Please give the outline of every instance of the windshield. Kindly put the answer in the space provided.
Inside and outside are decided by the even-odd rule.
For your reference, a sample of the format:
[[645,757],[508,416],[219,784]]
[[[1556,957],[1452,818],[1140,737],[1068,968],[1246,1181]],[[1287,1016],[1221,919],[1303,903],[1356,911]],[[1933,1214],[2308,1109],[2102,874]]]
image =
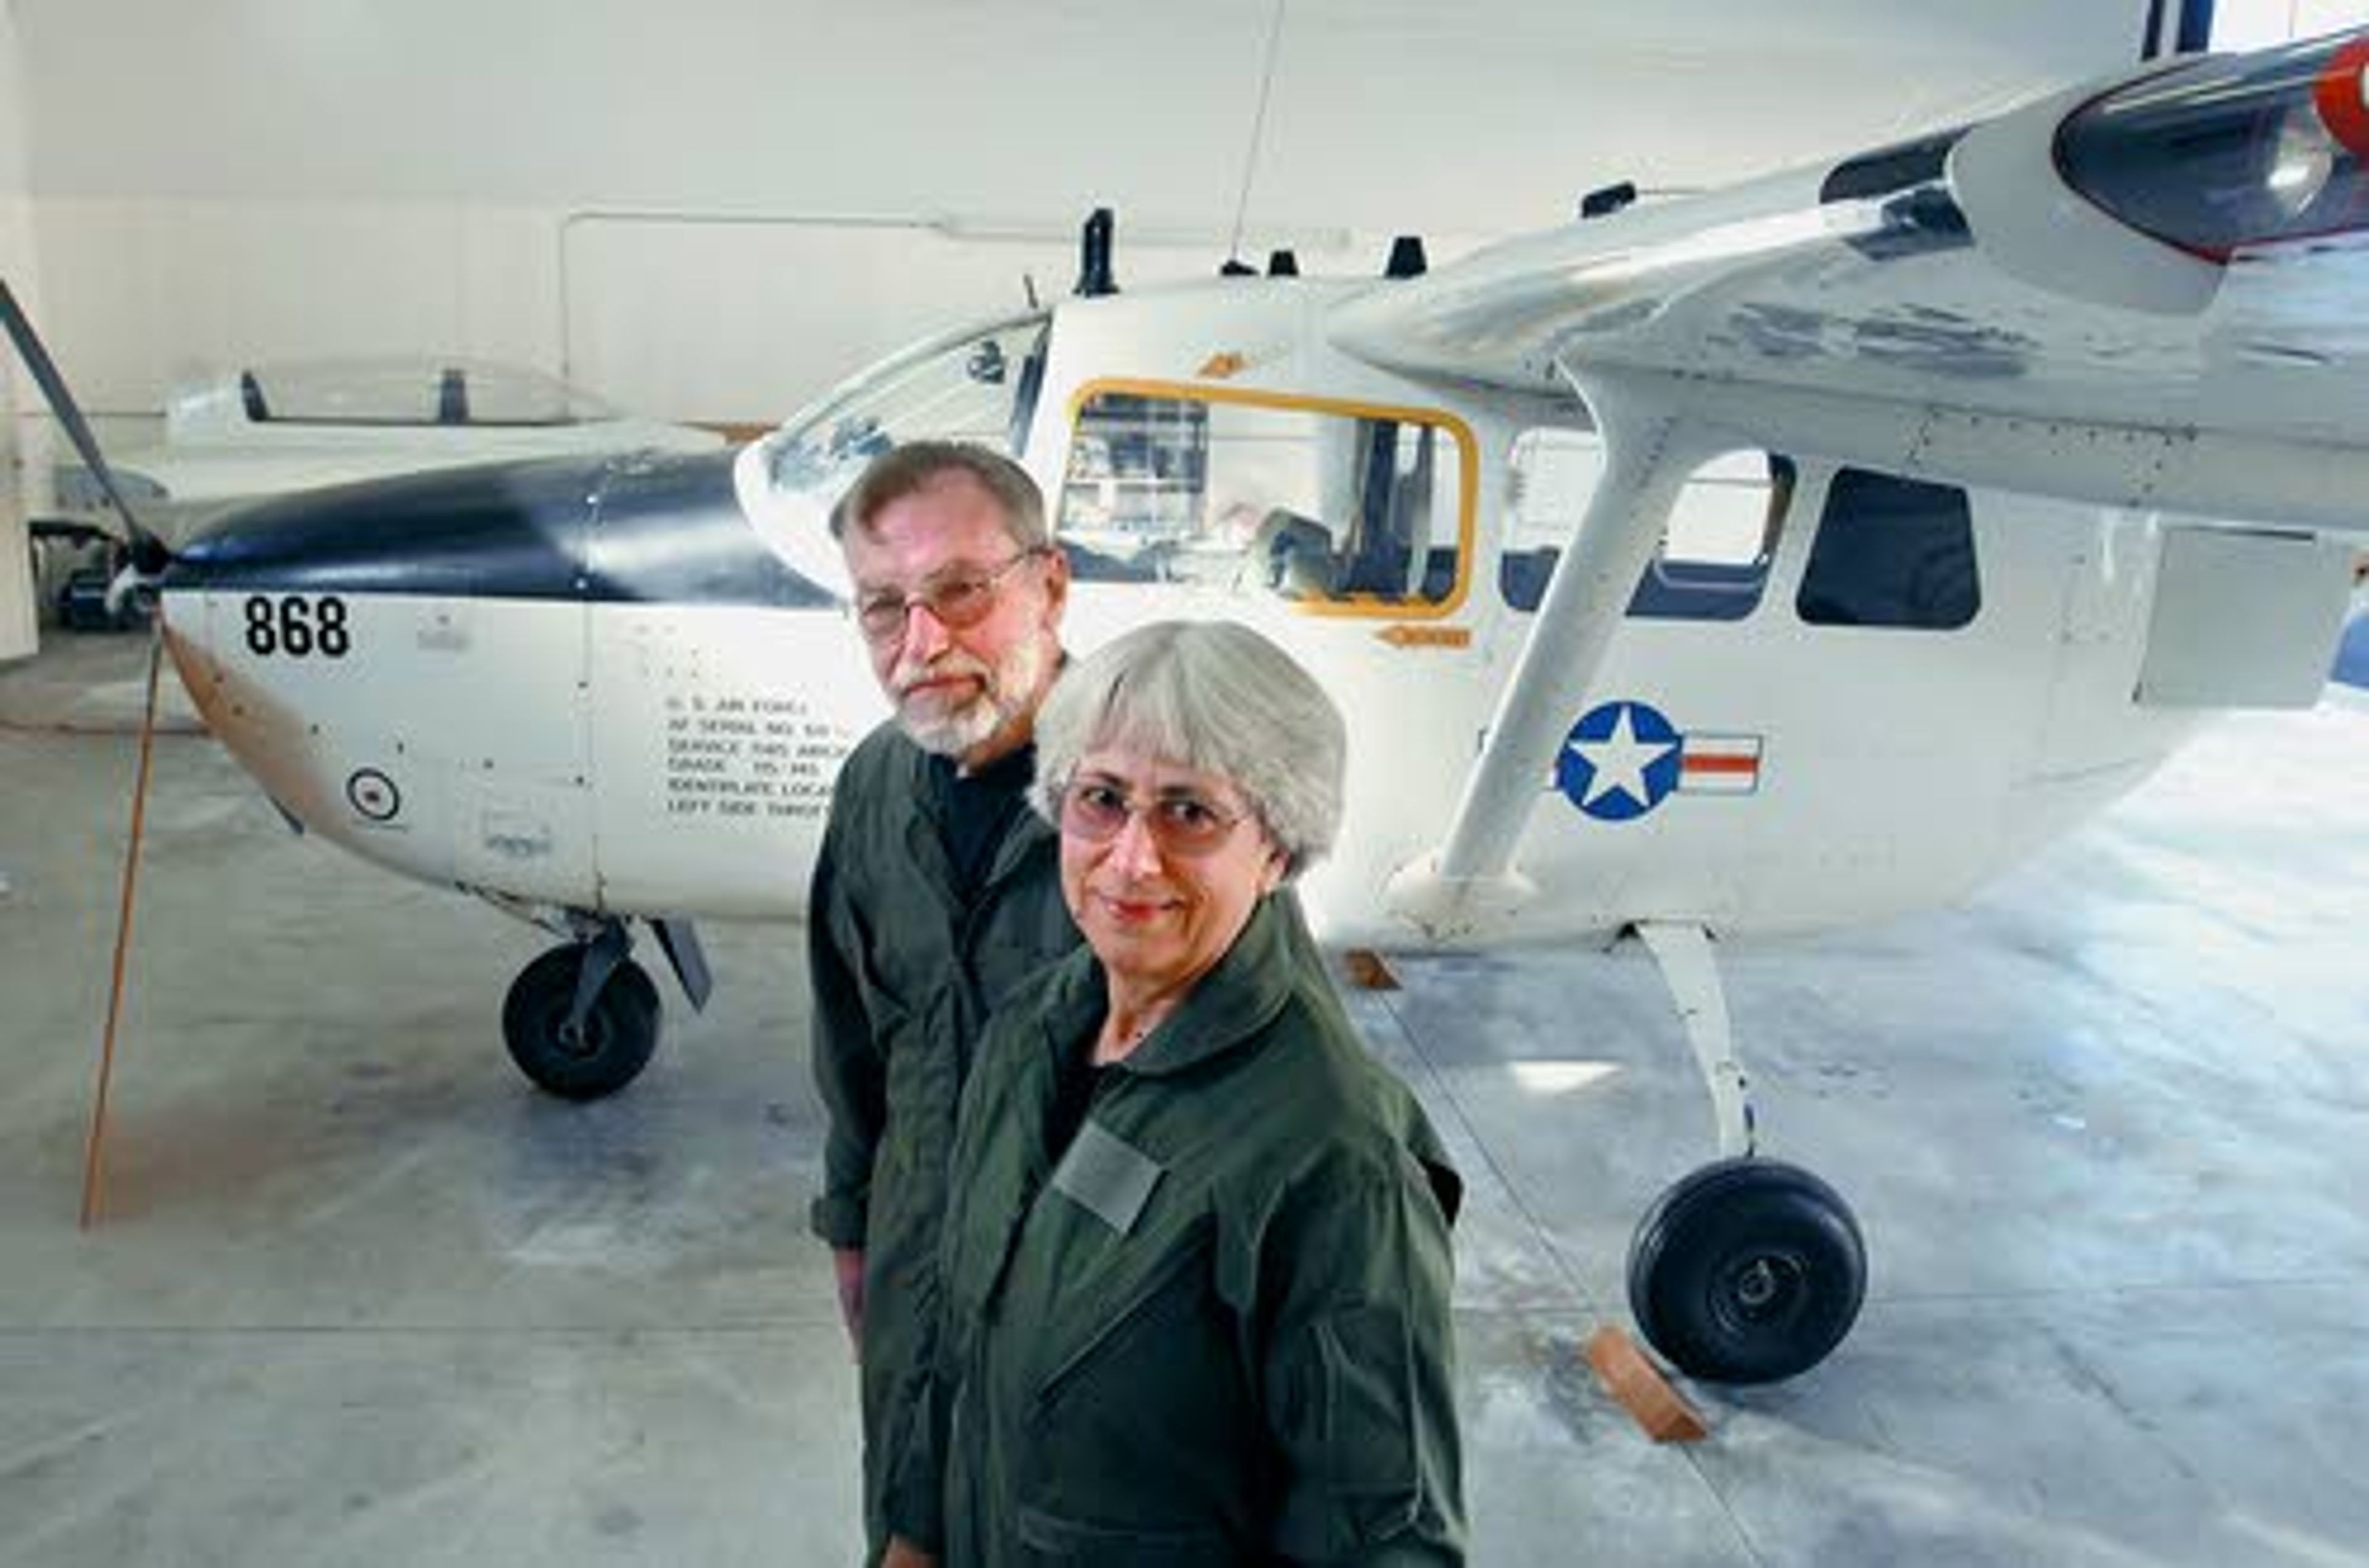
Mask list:
[[826,509],[872,458],[896,445],[921,439],[967,441],[1018,457],[1041,378],[1049,313],[1037,311],[927,341],[873,368],[793,418],[765,441],[768,481],[773,490],[820,498]]
[[1051,313],[1041,308],[927,340],[875,366],[828,394],[745,452],[735,472],[743,510],[767,545],[803,575],[842,592],[843,563],[828,532],[830,510],[873,457],[898,444],[924,439],[967,441],[1021,458],[1043,373]]

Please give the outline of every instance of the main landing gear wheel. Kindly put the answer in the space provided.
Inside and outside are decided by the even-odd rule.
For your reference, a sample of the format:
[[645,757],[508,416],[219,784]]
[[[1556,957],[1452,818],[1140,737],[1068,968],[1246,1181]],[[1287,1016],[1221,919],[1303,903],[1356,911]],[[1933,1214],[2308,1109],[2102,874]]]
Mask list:
[[1866,1266],[1862,1238],[1849,1208],[1827,1185],[1806,1171],[1780,1162],[1746,1157],[1719,1161],[1692,1172],[1667,1190],[1642,1219],[1631,1247],[1627,1279],[1631,1310],[1645,1338],[1683,1372],[1705,1381],[1741,1384],[1778,1381],[1813,1368],[1841,1342],[1856,1319],[1864,1295]]
[[585,1012],[580,1027],[570,1024],[583,967],[594,944],[571,944],[545,952],[521,970],[507,995],[502,1018],[506,1045],[519,1069],[542,1089],[563,1098],[583,1102],[611,1094],[633,1081],[648,1062],[657,1042],[660,1009],[657,990],[646,971],[629,959],[619,957]]

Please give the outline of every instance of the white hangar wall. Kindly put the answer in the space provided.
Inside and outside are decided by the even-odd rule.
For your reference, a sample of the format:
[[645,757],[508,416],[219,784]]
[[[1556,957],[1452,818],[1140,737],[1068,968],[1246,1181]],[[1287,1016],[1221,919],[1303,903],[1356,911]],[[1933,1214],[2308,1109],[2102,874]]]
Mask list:
[[1732,0],[1655,6],[1491,0],[1449,8],[1402,0],[1208,0],[1187,6],[1063,0],[904,0],[864,9],[810,0],[513,0],[504,5],[349,0],[14,0],[35,263],[48,330],[89,404],[106,415],[152,416],[175,375],[264,358],[392,352],[498,358],[563,371],[639,410],[678,418],[770,420],[875,353],[947,321],[1071,281],[1076,223],[1096,202],[1119,209],[1121,283],[1213,269],[1240,212],[1253,260],[1278,238],[1298,242],[1310,270],[1371,269],[1395,230],[1425,231],[1437,258],[1478,238],[1560,221],[1585,189],[1626,177],[1652,189],[1699,185],[1882,141],[2135,57],[2147,0],[1997,0],[1984,7],[1819,0],[1780,8]]
[[[33,500],[26,492],[25,475],[40,469],[21,460],[24,453],[40,441],[40,431],[22,411],[34,394],[29,384],[19,393],[21,372],[11,350],[0,347],[0,663],[28,656],[36,648],[36,618],[26,519]],[[27,191],[24,120],[25,94],[20,73],[20,50],[12,10],[0,5],[0,273],[21,296],[32,273],[31,221]]]

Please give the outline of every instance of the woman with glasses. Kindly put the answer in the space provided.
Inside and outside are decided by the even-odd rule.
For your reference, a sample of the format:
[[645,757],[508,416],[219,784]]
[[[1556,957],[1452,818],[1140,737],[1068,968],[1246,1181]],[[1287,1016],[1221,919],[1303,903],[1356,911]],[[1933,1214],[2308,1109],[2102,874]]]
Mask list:
[[1452,1387],[1449,1225],[1461,1186],[1420,1107],[1353,1035],[1287,884],[1334,839],[1345,750],[1341,716],[1309,675],[1271,643],[1237,624],[1165,624],[1139,628],[1066,672],[1038,716],[1036,807],[1059,827],[1062,894],[1088,944],[1005,1001],[982,1039],[948,1173],[951,1201],[940,1261],[944,1310],[927,1441],[914,1451],[937,1472],[944,1516],[893,1518],[903,1541],[959,1568],[1029,1563],[1461,1562],[1459,1448]]

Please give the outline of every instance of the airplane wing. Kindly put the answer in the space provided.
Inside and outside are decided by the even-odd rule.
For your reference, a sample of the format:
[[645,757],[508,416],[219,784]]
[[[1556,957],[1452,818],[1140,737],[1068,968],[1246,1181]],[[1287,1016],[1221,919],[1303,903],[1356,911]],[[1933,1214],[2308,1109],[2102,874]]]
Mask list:
[[1381,284],[1340,310],[1332,335],[1348,351],[1411,373],[1585,396],[1598,417],[1641,402],[1710,437],[1948,481],[2213,517],[2369,535],[2369,31],[2251,54],[2180,60],[2037,101],[1998,118],[1702,198],[1628,210],[1494,248],[1421,278]]
[[1436,933],[1474,933],[1528,896],[1513,857],[1545,775],[1690,471],[1722,451],[1751,446],[1948,483],[2210,519],[2219,552],[2183,536],[2166,583],[2195,600],[2166,641],[2166,657],[2210,666],[2226,641],[2203,636],[2275,612],[2297,622],[2311,691],[2328,667],[2317,628],[2345,589],[2334,547],[2287,530],[2369,540],[2369,359],[2358,303],[2369,291],[2369,32],[2255,53],[2177,61],[2037,101],[1985,121],[1683,202],[1625,211],[1500,246],[1416,279],[1384,281],[1338,308],[1326,328],[1339,348],[1405,373],[1581,399],[1603,434],[1606,469],[1550,585],[1440,847],[1392,877],[1392,908]]

